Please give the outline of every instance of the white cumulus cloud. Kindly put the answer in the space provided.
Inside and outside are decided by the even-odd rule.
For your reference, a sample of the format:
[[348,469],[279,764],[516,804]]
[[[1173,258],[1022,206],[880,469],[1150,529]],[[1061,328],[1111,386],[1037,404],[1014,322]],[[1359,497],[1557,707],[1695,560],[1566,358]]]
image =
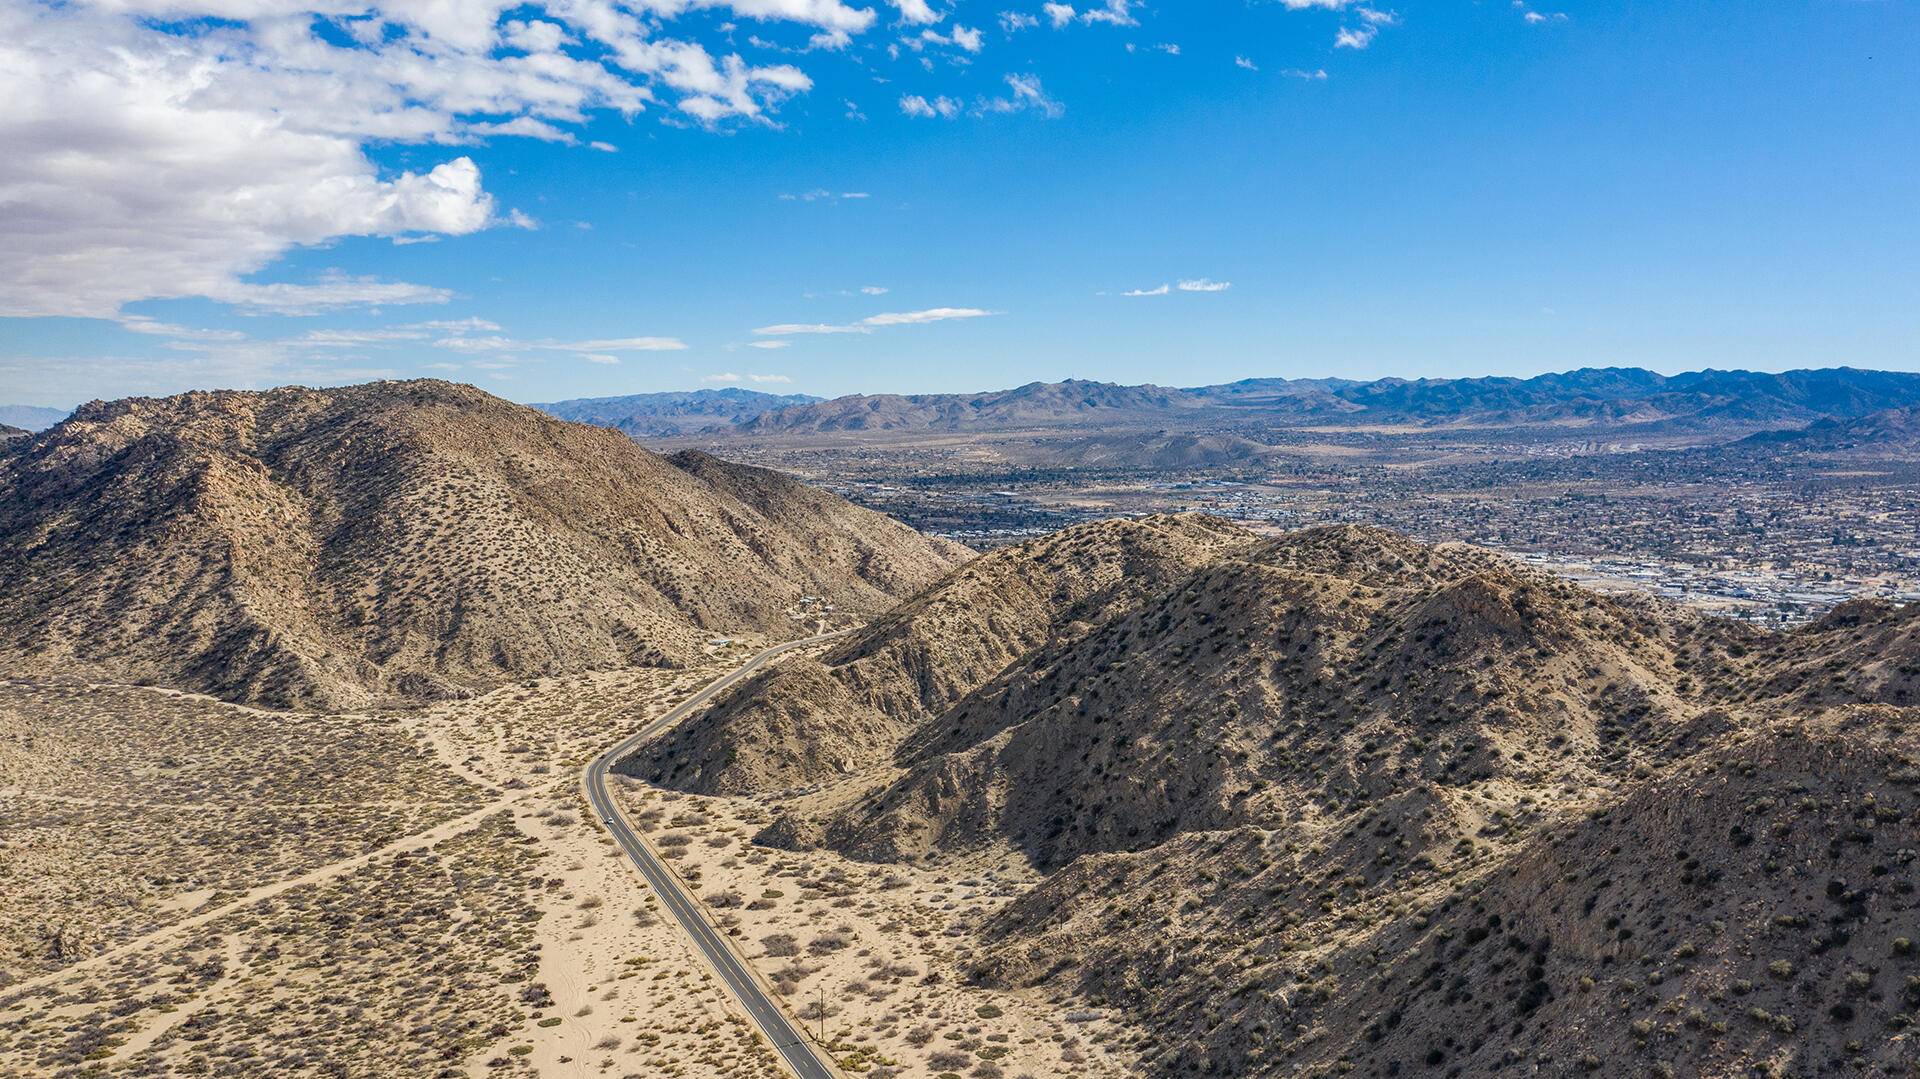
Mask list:
[[[0,314],[110,317],[137,300],[198,297],[293,315],[351,306],[444,302],[450,293],[433,285],[339,276],[301,282],[259,282],[254,277],[292,249],[363,235],[409,243],[533,221],[490,195],[463,144],[511,137],[577,145],[576,129],[597,111],[630,116],[664,103],[701,123],[766,122],[780,101],[812,89],[811,77],[790,64],[759,64],[670,35],[671,20],[694,9],[713,9],[743,19],[793,22],[827,34],[862,33],[879,18],[871,7],[824,0],[548,0],[535,9],[486,0],[20,0],[0,5]],[[378,166],[365,149],[375,144],[428,146],[422,166],[401,170]],[[908,21],[938,22],[923,0],[897,3]]]

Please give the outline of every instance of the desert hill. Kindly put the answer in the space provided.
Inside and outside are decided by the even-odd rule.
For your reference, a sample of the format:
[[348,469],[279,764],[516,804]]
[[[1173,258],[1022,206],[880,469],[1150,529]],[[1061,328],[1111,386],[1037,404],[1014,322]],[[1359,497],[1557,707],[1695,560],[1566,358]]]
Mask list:
[[[1906,609],[1855,603],[1800,631],[1770,632],[1638,600],[1601,596],[1469,546],[1424,546],[1373,528],[1324,527],[1228,546],[1077,632],[1032,637],[997,674],[863,748],[857,727],[843,734],[852,772],[786,801],[759,841],[792,849],[826,847],[867,861],[972,866],[1021,859],[1042,882],[973,932],[983,947],[974,978],[1115,1006],[1137,1021],[1141,1055],[1154,1075],[1589,1074],[1631,1061],[1624,1074],[1731,1075],[1915,1066],[1920,1053],[1905,1025],[1919,1001],[1913,828],[1920,823],[1920,713],[1907,707],[1920,674],[1919,618]],[[726,745],[733,777],[751,777],[765,742],[752,736]],[[723,704],[738,714],[775,707],[770,681]],[[832,718],[793,698],[783,721],[832,731]]]
[[26,437],[32,433],[22,428],[0,424],[0,443],[10,442],[16,439]]
[[[1911,716],[1884,709],[1850,709],[1812,719],[1755,726],[1645,780],[1598,792],[1577,811],[1511,817],[1433,868],[1385,883],[1347,870],[1290,829],[1195,833],[1141,854],[1098,856],[1076,862],[982,928],[997,958],[979,977],[1011,984],[1062,983],[1151,1019],[1146,1051],[1152,1074],[1315,1075],[1497,1074],[1715,1076],[1847,1073],[1906,1074],[1920,1059],[1909,1017],[1918,1000],[1912,926],[1920,923],[1911,846],[1920,755]],[[1391,851],[1400,819],[1389,805],[1353,819],[1367,846]]]
[[797,658],[745,681],[715,706],[621,766],[624,771],[702,793],[731,793],[795,787],[884,763],[903,738],[1005,669],[1023,653],[1046,642],[1072,640],[1226,550],[1252,542],[1251,534],[1214,519],[1185,515],[1102,522],[1075,528],[976,558],[818,659]]
[[[1440,812],[1433,792],[1524,774],[1530,782],[1592,783],[1633,763],[1640,742],[1671,737],[1690,717],[1662,624],[1641,611],[1526,571],[1471,547],[1426,548],[1375,528],[1316,528],[1222,555],[1146,603],[1073,642],[1036,650],[902,743],[891,781],[815,823],[790,815],[769,834],[786,842],[816,841],[857,856],[893,861],[1009,843],[1039,867],[1056,867],[1088,852],[1143,849],[1180,833],[1338,817],[1354,800],[1419,802]],[[1478,819],[1428,836],[1428,846],[1449,844]]]
[[561,422],[465,386],[427,381],[341,388],[201,393],[90,404],[0,459],[0,652],[10,673],[74,672],[116,681],[154,680],[272,706],[356,707],[377,698],[430,698],[513,678],[625,664],[685,662],[715,633],[792,634],[789,606],[816,594],[852,611],[880,611],[928,584],[962,557],[958,549],[779,477],[704,460],[685,470],[611,431]]
[[1069,438],[1041,438],[1028,445],[1021,459],[1027,466],[1097,470],[1103,469],[1164,472],[1181,472],[1262,466],[1280,452],[1249,437],[1227,433],[1189,433],[1162,431],[1129,431]]
[[613,428],[635,437],[657,437],[691,433],[740,422],[777,409],[820,402],[821,398],[802,394],[778,395],[732,387],[684,392],[651,393],[604,398],[575,399],[532,406],[559,419]]
[[1920,408],[1891,408],[1852,418],[1824,418],[1798,430],[1763,432],[1743,440],[1743,445],[1811,452],[1829,452],[1882,449],[1896,452],[1909,450],[1920,441]]

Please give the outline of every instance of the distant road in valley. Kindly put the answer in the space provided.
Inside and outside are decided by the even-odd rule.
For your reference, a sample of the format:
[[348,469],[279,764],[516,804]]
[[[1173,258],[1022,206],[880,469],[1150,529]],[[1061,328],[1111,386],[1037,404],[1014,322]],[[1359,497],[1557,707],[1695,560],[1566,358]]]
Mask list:
[[737,669],[710,684],[665,715],[596,758],[585,772],[584,785],[591,806],[665,907],[799,1079],[839,1079],[840,1073],[828,1056],[803,1035],[756,978],[749,963],[706,918],[698,902],[630,824],[613,799],[606,779],[615,762],[686,718],[728,688],[782,654],[851,633],[850,629],[790,642],[764,650]]

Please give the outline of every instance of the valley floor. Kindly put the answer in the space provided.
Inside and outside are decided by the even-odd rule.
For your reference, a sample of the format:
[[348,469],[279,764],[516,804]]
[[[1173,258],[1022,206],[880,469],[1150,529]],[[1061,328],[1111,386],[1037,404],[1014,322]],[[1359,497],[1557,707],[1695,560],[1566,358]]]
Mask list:
[[[578,782],[586,761],[744,659],[741,653],[688,672],[638,670],[539,680],[412,713],[352,715],[275,714],[147,687],[11,683],[0,685],[0,1070],[9,1075],[301,1075],[777,1076],[785,1072],[587,810]],[[1123,1075],[1127,1061],[1107,1017],[1057,999],[971,987],[958,972],[971,959],[963,930],[1014,894],[1013,869],[880,870],[825,854],[798,856],[752,847],[748,839],[767,812],[749,800],[692,798],[619,778],[620,797],[809,1029],[817,1028],[848,1073],[875,1075]]]

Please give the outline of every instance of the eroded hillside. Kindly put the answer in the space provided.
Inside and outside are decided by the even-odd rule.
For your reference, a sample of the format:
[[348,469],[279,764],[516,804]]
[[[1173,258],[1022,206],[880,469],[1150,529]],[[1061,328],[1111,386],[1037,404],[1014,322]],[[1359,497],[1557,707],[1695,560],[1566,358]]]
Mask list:
[[631,773],[702,793],[732,793],[793,787],[847,774],[885,761],[902,739],[995,676],[1027,651],[1048,642],[1072,641],[1227,550],[1252,543],[1253,535],[1223,522],[1191,515],[1106,522],[1063,531],[968,562],[819,659],[799,658],[757,676],[624,767]]
[[276,706],[348,708],[387,698],[434,699],[526,676],[624,666],[686,663],[713,634],[793,635],[795,605],[810,595],[855,612],[876,612],[918,591],[964,557],[962,550],[768,472],[740,471],[708,457],[680,468],[612,431],[560,422],[468,387],[418,381],[324,390],[201,393],[93,404],[0,459],[0,650],[13,673],[85,673],[115,681],[153,681]]
[[[1920,1061],[1908,1024],[1920,999],[1920,961],[1913,956],[1920,741],[1907,703],[1919,665],[1907,611],[1855,604],[1802,631],[1774,633],[1587,591],[1469,546],[1426,547],[1372,528],[1336,527],[1208,548],[1203,557],[1078,625],[1002,639],[1004,667],[962,692],[920,699],[918,714],[873,738],[846,728],[848,772],[785,799],[760,842],[902,865],[994,865],[1012,856],[1044,875],[1035,889],[972,931],[983,946],[975,980],[1117,1006],[1138,1023],[1130,1048],[1154,1074],[1584,1074],[1631,1062],[1624,1074],[1812,1074],[1839,1068],[1905,1074]],[[777,699],[772,681],[743,689],[726,710],[782,708],[789,722],[832,731],[836,714]],[[765,741],[729,743],[734,776],[754,776]],[[1031,544],[993,557],[1035,559],[1044,548]]]

